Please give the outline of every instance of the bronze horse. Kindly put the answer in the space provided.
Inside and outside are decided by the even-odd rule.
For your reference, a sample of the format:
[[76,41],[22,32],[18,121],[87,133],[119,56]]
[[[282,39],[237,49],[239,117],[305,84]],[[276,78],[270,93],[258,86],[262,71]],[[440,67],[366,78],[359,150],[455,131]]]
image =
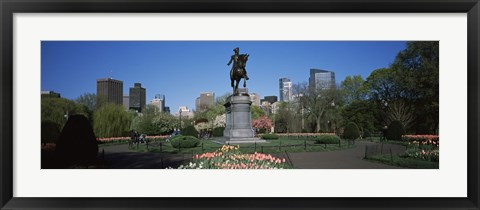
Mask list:
[[[238,94],[238,87],[239,83],[242,78],[244,79],[243,87],[246,87],[246,77],[245,70],[246,64],[248,60],[249,55],[247,54],[240,54],[235,64],[237,64],[232,69],[230,73],[231,85],[234,94]],[[236,81],[236,83],[234,86],[234,81]]]

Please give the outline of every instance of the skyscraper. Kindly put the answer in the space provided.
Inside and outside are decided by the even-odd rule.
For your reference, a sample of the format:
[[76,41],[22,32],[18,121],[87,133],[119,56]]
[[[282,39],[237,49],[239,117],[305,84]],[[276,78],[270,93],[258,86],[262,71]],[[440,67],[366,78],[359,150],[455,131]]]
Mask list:
[[278,97],[276,96],[265,96],[263,100],[263,101],[267,101],[271,104],[272,104],[278,101]]
[[310,71],[309,83],[309,87],[319,89],[317,88],[324,89],[328,89],[334,87],[335,87],[335,74],[334,72],[325,70],[311,68]]
[[116,104],[121,105],[123,104],[123,81],[117,80],[110,78],[105,78],[101,79],[97,79],[97,106],[99,106],[102,104],[107,102]]
[[290,79],[286,78],[280,78],[279,81],[279,97],[281,102],[288,102],[292,100],[292,83]]
[[141,83],[134,83],[134,87],[131,87],[129,90],[129,109],[133,109],[139,111],[137,112],[142,112],[146,105],[146,89],[142,87],[141,88]]
[[165,96],[162,94],[156,94],[154,100],[153,98],[150,102],[150,104],[156,106],[160,112],[164,112],[165,110]]
[[214,105],[214,100],[215,94],[212,92],[204,92],[200,93],[200,98],[199,96],[196,100],[196,110],[203,110],[209,107]]
[[129,108],[129,96],[127,95],[128,96],[123,96],[123,105],[126,111],[127,110],[128,112]]

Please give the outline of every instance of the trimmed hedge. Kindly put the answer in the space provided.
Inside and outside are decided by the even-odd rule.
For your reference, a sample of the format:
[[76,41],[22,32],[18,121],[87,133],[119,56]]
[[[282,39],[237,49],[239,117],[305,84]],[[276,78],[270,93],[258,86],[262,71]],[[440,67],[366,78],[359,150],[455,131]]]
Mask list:
[[225,129],[225,127],[215,127],[213,130],[213,136],[216,137],[222,137],[223,135],[223,133]]
[[360,132],[358,127],[355,123],[351,122],[347,124],[344,131],[344,139],[353,140],[358,139],[360,136]]
[[340,138],[338,136],[334,135],[323,135],[315,137],[315,143],[318,144],[338,144],[340,140]]
[[279,138],[279,136],[275,134],[263,134],[261,137],[261,139],[268,140],[275,140]]
[[198,133],[199,134],[197,130],[196,130],[194,126],[191,125],[186,127],[181,130],[181,134],[184,136],[191,136],[198,137]]
[[386,134],[386,138],[389,140],[393,140],[400,141],[402,140],[402,134],[403,136],[405,132],[403,124],[399,121],[392,121],[389,126]]
[[170,142],[173,148],[192,148],[196,147],[200,144],[200,140],[197,138],[192,136],[188,136],[178,135],[176,136],[172,136],[174,137],[170,138]]

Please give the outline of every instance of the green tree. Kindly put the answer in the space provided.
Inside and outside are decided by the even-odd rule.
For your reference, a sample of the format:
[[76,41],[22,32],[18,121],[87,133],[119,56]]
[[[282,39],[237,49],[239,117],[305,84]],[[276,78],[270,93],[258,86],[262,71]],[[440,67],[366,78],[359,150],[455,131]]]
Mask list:
[[[77,114],[81,114],[88,117],[88,112],[85,107],[74,102],[74,101],[62,98],[51,97],[45,96],[41,96],[41,122],[47,122],[50,124],[56,124],[59,130],[61,131],[66,122],[69,115]],[[50,130],[56,130],[48,128]],[[47,125],[50,126],[52,125]]]
[[123,106],[110,103],[105,103],[95,112],[94,117],[94,130],[97,137],[116,137],[123,136],[129,130],[132,119],[132,115],[125,111]]
[[329,121],[325,114],[334,110],[336,106],[342,105],[342,93],[334,86],[316,87],[308,87],[305,82],[300,84],[296,84],[294,88],[295,91],[294,94],[300,96],[299,98],[301,106],[305,109],[305,114],[309,116],[314,120],[315,128],[315,132],[320,132],[322,129],[322,124],[324,125]]
[[172,115],[164,112],[160,112],[153,118],[152,122],[153,126],[153,131],[155,132],[148,134],[151,135],[163,135],[171,133],[179,125],[179,121]]
[[386,68],[382,68],[373,71],[367,78],[365,86],[368,90],[368,96],[372,106],[374,106],[375,110],[374,114],[376,121],[375,123],[377,128],[381,129],[380,128],[388,125],[392,121],[387,117],[388,109],[389,109],[388,105],[397,100],[404,98],[405,94],[405,89],[399,80],[399,76],[401,73],[398,69]]
[[367,90],[364,85],[365,84],[365,80],[360,76],[362,75],[354,75],[353,77],[349,76],[346,77],[344,81],[342,81],[341,86],[342,91],[344,91],[345,101],[346,104],[350,104],[355,101],[357,101],[366,100],[367,96]]
[[256,105],[252,105],[251,108],[251,114],[252,120],[255,120],[261,117],[266,116],[266,114],[264,110],[263,109]]
[[398,53],[392,66],[392,68],[396,69],[402,73],[399,78],[401,84],[402,84],[405,91],[405,100],[408,106],[414,105],[416,118],[415,118],[414,124],[416,128],[427,128],[425,129],[417,129],[416,133],[437,133],[439,121],[439,41],[416,41],[414,42],[407,42],[407,46],[406,49]]
[[164,112],[160,112],[156,106],[148,105],[144,112],[140,114],[136,114],[133,118],[132,125],[131,123],[130,129],[135,130],[141,133],[149,135],[163,135],[171,133],[174,129],[179,127],[179,119],[172,115]]
[[342,111],[341,114],[344,122],[352,122],[356,124],[359,128],[361,132],[373,132],[375,129],[375,117],[374,113],[377,112],[374,105],[370,101],[362,100],[357,100],[345,106]]
[[96,94],[90,93],[86,93],[84,94],[83,94],[76,99],[75,98],[75,102],[76,102],[85,106],[89,111],[93,113],[95,111],[96,105],[96,98],[97,100]]
[[413,123],[415,119],[415,115],[413,107],[409,105],[402,100],[397,100],[388,104],[387,113],[387,117],[390,122],[395,121],[397,121],[401,122],[404,126],[405,130],[409,130],[407,129],[410,128]]
[[383,68],[374,70],[368,77],[366,81],[365,86],[368,90],[368,95],[370,99],[375,101],[380,105],[384,105],[389,103],[391,101],[401,98],[405,90],[399,79],[399,74],[398,70],[390,68]]

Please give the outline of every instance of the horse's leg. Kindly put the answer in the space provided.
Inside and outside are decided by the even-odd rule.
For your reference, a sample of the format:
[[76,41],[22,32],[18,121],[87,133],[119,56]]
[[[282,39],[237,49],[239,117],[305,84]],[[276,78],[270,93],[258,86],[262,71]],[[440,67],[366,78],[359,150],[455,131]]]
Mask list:
[[244,75],[244,82],[243,86],[245,89],[246,85],[246,77]]
[[235,87],[236,93],[238,93],[238,87],[240,80],[241,79],[238,79],[237,78]]

